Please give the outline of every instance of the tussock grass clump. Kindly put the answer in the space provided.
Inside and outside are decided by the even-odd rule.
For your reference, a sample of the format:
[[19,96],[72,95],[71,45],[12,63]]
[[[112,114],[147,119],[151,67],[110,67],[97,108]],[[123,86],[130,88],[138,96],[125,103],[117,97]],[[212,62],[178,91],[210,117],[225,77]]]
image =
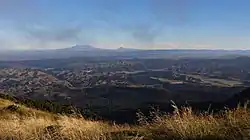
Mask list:
[[203,113],[197,114],[192,111],[192,108],[184,107],[179,109],[177,106],[172,106],[175,108],[175,112],[171,114],[163,113],[156,109],[152,111],[149,116],[146,116],[142,113],[138,113],[138,125],[120,125],[99,121],[86,120],[82,117],[73,117],[62,115],[57,115],[33,109],[27,108],[24,106],[16,106],[11,102],[4,101],[0,106],[0,139],[29,140],[155,140],[180,139],[184,140],[189,139],[231,139],[229,140],[238,139],[250,139],[250,111],[246,108],[239,108],[231,110],[225,109],[221,114]]
[[[229,110],[225,109],[224,113],[216,114],[210,114],[206,113],[196,114],[192,111],[192,108],[186,107],[179,109],[175,105],[175,112],[172,114],[163,114],[159,112],[150,113],[155,115],[153,120],[149,122],[142,119],[143,126],[140,128],[147,132],[147,138],[158,139],[156,140],[175,139],[222,139],[222,140],[226,139],[230,140],[237,139],[250,139],[250,111],[246,108],[238,108],[233,110]],[[143,116],[140,118],[148,118]]]
[[15,115],[13,115],[11,119],[9,118],[0,120],[0,139],[12,139],[25,140],[32,139],[37,140],[35,139],[50,140],[52,139],[57,140],[62,140],[60,139],[67,140],[110,140],[115,138],[118,139],[126,139],[129,137],[126,133],[126,130],[131,130],[123,126],[114,125],[112,126],[108,124],[103,122],[93,121],[88,121],[83,119],[77,118],[73,118],[65,116],[59,116],[57,120],[47,118],[39,117],[28,117],[26,118]]

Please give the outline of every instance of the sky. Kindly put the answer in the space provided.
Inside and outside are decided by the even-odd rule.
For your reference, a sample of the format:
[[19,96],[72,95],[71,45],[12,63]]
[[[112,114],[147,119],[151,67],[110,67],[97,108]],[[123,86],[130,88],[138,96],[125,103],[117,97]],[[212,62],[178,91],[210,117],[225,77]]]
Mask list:
[[39,49],[53,49],[69,47],[76,44],[88,44],[96,47],[112,49],[122,47],[128,48],[149,49],[250,49],[250,1],[248,0],[0,0],[0,46],[1,50],[16,50]]

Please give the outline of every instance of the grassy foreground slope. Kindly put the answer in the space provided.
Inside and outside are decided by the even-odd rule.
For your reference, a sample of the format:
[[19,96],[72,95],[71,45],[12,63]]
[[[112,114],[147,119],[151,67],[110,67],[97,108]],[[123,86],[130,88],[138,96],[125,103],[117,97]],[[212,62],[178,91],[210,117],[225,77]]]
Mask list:
[[194,115],[191,108],[185,108],[179,109],[175,106],[176,111],[172,114],[165,114],[161,113],[156,110],[151,112],[150,119],[139,112],[138,115],[138,125],[119,125],[107,122],[86,120],[82,117],[67,116],[45,112],[39,110],[28,108],[22,105],[16,104],[12,101],[0,98],[0,139],[33,140],[49,140],[53,139],[58,140],[128,140],[153,140],[180,139],[250,139],[250,111],[245,108],[239,108],[232,110],[226,110],[219,114],[214,115],[210,113],[197,115]]

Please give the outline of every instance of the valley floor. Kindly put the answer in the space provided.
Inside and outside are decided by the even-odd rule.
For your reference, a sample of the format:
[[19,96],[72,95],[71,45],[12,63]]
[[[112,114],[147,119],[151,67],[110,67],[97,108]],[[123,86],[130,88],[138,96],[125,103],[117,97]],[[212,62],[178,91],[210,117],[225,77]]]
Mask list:
[[233,110],[224,111],[219,115],[206,114],[194,115],[190,108],[185,108],[179,109],[175,106],[176,110],[174,114],[163,114],[155,110],[151,115],[154,121],[149,121],[147,117],[140,113],[138,113],[138,125],[116,125],[118,124],[99,121],[94,121],[86,120],[82,117],[73,117],[53,114],[33,109],[20,105],[18,105],[8,100],[0,99],[0,139],[32,140],[88,140],[155,140],[178,139],[246,139],[250,139],[250,112],[245,108],[240,108]]

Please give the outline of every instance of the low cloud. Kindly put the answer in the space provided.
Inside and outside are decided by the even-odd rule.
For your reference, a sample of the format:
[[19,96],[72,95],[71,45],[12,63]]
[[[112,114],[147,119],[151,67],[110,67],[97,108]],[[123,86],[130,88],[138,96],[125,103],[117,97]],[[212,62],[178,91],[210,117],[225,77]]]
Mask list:
[[80,39],[80,35],[82,31],[82,30],[81,26],[65,27],[48,27],[38,26],[35,26],[31,27],[26,27],[23,31],[26,35],[26,37],[32,39],[42,42],[49,42],[53,41],[54,42],[58,41],[62,42],[69,41],[76,41]]
[[137,41],[143,44],[150,44],[154,43],[156,38],[160,35],[161,35],[161,31],[160,29],[162,28],[155,26],[154,27],[150,25],[141,25],[136,27],[135,27],[132,32],[133,38]]
[[[69,47],[77,43],[81,43],[85,40],[82,36],[82,32],[83,32],[82,28],[80,25],[74,26],[57,27],[47,26],[37,25],[34,25],[30,26],[20,26],[17,28],[10,30],[6,29],[2,30],[2,32],[0,35],[0,45],[2,50],[5,49],[31,49],[60,48]],[[8,36],[5,35],[7,34]]]
[[[133,25],[125,25],[120,28],[122,28],[127,32],[129,32],[132,38],[137,42],[144,44],[148,44],[153,45],[157,43],[157,39],[161,37],[165,34],[164,30],[172,26],[177,26],[181,27],[185,25],[187,20],[188,20],[188,5],[186,1],[184,0],[151,0],[147,2],[149,2],[148,13],[147,15],[150,20],[143,23],[139,22],[141,20],[133,22]],[[137,18],[140,19],[140,17]],[[168,40],[167,37],[166,40]]]

